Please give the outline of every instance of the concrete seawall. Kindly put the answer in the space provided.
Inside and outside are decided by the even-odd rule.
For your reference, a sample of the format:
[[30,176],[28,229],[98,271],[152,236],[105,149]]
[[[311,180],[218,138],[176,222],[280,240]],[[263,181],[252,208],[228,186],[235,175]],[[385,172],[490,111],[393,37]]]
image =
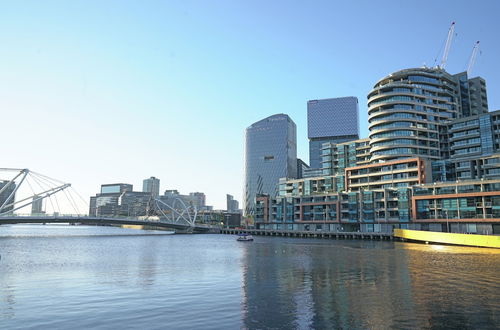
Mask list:
[[221,234],[226,234],[235,235],[245,233],[257,236],[274,236],[285,237],[308,238],[338,239],[358,239],[381,240],[393,240],[392,233],[359,232],[339,232],[305,231],[271,230],[249,229],[221,229]]

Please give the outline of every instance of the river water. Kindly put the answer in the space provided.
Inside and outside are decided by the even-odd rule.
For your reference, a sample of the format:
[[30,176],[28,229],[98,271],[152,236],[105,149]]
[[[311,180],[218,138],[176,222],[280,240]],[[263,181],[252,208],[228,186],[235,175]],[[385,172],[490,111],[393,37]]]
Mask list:
[[52,225],[2,225],[0,231],[0,329],[324,329],[490,329],[500,328],[500,250],[391,242],[255,237],[255,242],[237,242],[234,237],[226,235],[174,235],[159,231],[142,231],[123,228]]

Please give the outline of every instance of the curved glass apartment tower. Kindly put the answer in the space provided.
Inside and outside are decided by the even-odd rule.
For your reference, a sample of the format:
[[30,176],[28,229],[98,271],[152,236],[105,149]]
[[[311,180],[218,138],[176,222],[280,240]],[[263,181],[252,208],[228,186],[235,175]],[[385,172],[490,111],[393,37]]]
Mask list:
[[295,178],[297,171],[296,125],[287,114],[277,114],[258,121],[246,129],[245,154],[245,174],[244,197],[244,205],[245,215],[250,215],[254,214],[255,208],[255,199],[257,194],[268,194],[272,196],[276,195],[278,191],[278,183],[280,178]]
[[439,68],[423,68],[407,69],[395,72],[377,82],[368,96],[368,103],[370,150],[372,163],[413,156],[418,156],[430,159],[444,159],[449,158],[449,148],[445,123],[452,119],[488,112],[485,81],[481,78],[468,79],[466,72],[452,75]]

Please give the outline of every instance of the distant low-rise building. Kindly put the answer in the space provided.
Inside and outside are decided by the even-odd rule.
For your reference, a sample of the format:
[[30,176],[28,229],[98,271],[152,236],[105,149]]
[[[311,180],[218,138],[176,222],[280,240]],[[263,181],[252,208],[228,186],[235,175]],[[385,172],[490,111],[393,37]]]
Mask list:
[[218,226],[226,228],[233,228],[240,227],[241,225],[242,216],[241,212],[230,212],[222,210],[204,210],[199,212],[197,218],[197,222],[214,226]]
[[201,192],[192,192],[187,195],[180,194],[178,190],[173,189],[171,190],[165,190],[164,194],[158,197],[160,203],[156,205],[164,209],[168,209],[173,208],[177,209],[194,208],[199,211],[204,210],[208,210],[213,207],[206,205],[206,195]]
[[149,210],[153,207],[151,192],[134,192],[132,184],[117,183],[119,184],[105,184],[101,185],[101,193],[98,194],[90,198],[90,205],[89,214],[92,216],[143,216],[148,215]]

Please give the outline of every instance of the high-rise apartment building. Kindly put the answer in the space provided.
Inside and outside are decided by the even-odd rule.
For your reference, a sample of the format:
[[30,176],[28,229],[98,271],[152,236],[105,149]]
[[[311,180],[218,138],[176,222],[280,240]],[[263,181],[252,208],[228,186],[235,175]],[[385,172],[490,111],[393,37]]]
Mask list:
[[158,178],[154,177],[149,177],[151,178],[145,179],[143,181],[143,192],[147,192],[152,194],[155,198],[159,196],[160,186],[160,181]]
[[257,194],[265,194],[276,195],[278,191],[278,183],[280,178],[296,178],[297,172],[296,125],[288,115],[284,114],[277,114],[258,121],[246,129],[245,153],[244,211],[246,215],[250,215],[254,213],[255,209],[255,199]]
[[415,68],[398,71],[378,81],[368,96],[369,133],[371,162],[387,161],[412,156],[417,156],[436,160],[449,158],[450,152],[447,129],[447,123],[454,119],[488,112],[485,81],[481,78],[467,79],[467,73],[452,75],[439,68]]
[[340,143],[358,139],[359,138],[358,101],[357,97],[343,97],[339,98],[333,98],[308,101],[307,106],[308,129],[309,149],[309,166],[314,169],[321,168],[321,147],[323,143],[331,142],[332,143]]
[[391,231],[395,228],[491,234],[500,234],[500,111],[488,112],[485,80],[479,77],[468,80],[466,72],[452,75],[439,68],[419,68],[398,71],[378,81],[368,96],[369,126],[369,138],[340,143],[323,143],[321,153],[322,175],[310,176],[308,169],[300,180],[281,178],[279,196],[261,195],[256,198],[255,226],[262,229],[328,231]]

